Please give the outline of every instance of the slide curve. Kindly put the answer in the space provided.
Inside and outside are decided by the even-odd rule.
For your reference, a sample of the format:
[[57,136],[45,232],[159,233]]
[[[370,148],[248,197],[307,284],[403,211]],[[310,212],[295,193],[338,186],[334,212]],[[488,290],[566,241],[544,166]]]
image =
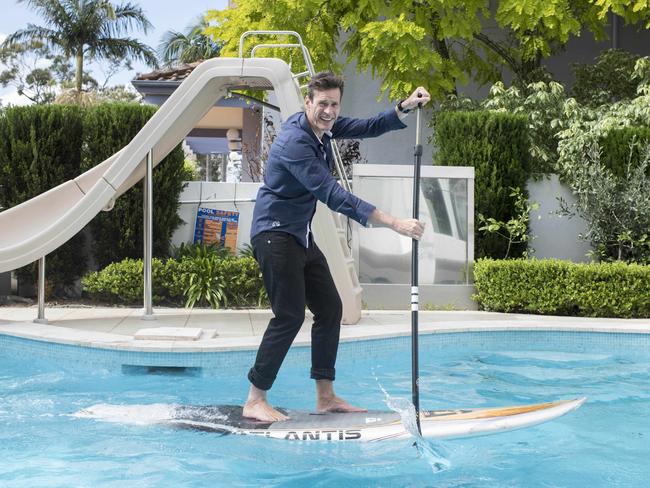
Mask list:
[[158,164],[190,131],[217,101],[225,95],[229,89],[247,87],[254,85],[272,85],[278,100],[283,119],[302,109],[302,98],[287,64],[278,59],[260,58],[216,58],[200,64],[158,110],[127,146],[103,162],[73,180],[68,181],[30,200],[0,213],[0,272],[12,270],[31,263],[59,247],[81,230],[93,217],[136,183],[144,176],[146,156],[153,149],[153,165]]
[[[68,241],[102,210],[112,208],[113,201],[144,177],[146,167],[146,156],[152,150],[154,167],[189,133],[217,101],[231,89],[261,88],[274,90],[283,120],[294,113],[303,110],[302,94],[289,67],[283,60],[270,58],[214,58],[200,64],[174,92],[137,134],[127,146],[85,173],[21,204],[0,213],[0,273],[12,270],[36,261]],[[344,313],[343,323],[357,323],[361,314],[361,291],[348,248],[342,244],[340,237],[343,227],[331,212],[320,204],[314,220],[315,233],[323,251],[329,261],[333,277],[342,300]]]

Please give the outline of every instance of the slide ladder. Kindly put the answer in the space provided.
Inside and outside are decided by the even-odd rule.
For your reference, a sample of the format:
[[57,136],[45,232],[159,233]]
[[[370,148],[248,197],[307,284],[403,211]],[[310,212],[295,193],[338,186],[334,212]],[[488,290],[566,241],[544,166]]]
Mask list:
[[[327,259],[329,266],[343,305],[343,312],[342,323],[347,324],[355,324],[360,320],[362,305],[362,289],[359,282],[352,253],[347,241],[347,219],[340,214],[329,209],[319,201],[316,213],[312,222],[312,229],[316,242]],[[290,36],[296,39],[296,43],[281,43],[273,42],[254,45],[249,53],[253,59],[258,49],[275,48],[296,48],[302,53],[306,71],[292,74],[297,83],[301,78],[314,76],[315,72],[309,51],[304,44],[300,35],[293,31],[248,31],[241,35],[239,49],[239,56],[244,57],[244,49],[245,39],[250,36],[276,36],[281,35]],[[332,140],[332,151],[336,171],[339,177],[339,182],[348,192],[352,189],[345,172],[337,142]],[[306,84],[299,87],[305,88]]]

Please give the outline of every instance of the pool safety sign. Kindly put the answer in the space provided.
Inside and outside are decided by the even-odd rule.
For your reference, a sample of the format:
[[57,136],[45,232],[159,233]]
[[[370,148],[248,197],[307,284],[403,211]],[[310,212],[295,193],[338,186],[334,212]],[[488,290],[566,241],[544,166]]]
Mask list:
[[233,211],[225,211],[208,208],[198,207],[194,237],[194,243],[211,244],[217,242],[228,248],[234,253],[236,252],[239,212]]

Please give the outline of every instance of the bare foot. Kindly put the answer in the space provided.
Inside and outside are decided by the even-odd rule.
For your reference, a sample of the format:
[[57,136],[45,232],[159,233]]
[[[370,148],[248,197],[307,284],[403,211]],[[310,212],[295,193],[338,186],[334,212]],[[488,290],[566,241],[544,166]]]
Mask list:
[[353,406],[348,403],[340,397],[334,395],[333,397],[325,398],[319,398],[317,402],[317,411],[320,412],[342,413],[349,412],[367,412],[367,409],[362,408]]
[[333,388],[333,381],[324,379],[316,381],[317,397],[317,411],[322,413],[327,412],[337,413],[352,412],[367,412],[367,410],[362,408],[356,407],[351,405],[341,398],[336,395]]
[[273,422],[287,420],[290,418],[277,410],[268,403],[265,390],[260,389],[251,384],[247,400],[243,407],[242,415],[245,417],[261,421]]
[[254,420],[273,422],[287,420],[290,418],[275,409],[265,400],[259,400],[254,402],[246,402],[244,405],[242,415],[247,418],[256,419]]

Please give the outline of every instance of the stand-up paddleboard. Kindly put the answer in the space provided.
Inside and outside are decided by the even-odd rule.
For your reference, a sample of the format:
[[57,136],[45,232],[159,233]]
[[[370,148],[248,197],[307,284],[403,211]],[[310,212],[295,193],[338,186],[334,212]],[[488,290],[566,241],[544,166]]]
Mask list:
[[[186,406],[157,404],[151,405],[112,405],[100,404],[78,412],[73,416],[98,420],[137,424],[161,424],[222,434],[250,435],[277,439],[311,441],[376,441],[409,437],[398,413],[385,411],[371,411],[360,413],[331,413],[319,414],[283,409],[278,409],[290,416],[289,420],[277,422],[260,422],[243,417],[241,406]],[[513,430],[531,426],[557,418],[581,406],[585,398],[529,405],[491,408],[420,411],[420,421],[423,438],[445,438],[468,437]]]

